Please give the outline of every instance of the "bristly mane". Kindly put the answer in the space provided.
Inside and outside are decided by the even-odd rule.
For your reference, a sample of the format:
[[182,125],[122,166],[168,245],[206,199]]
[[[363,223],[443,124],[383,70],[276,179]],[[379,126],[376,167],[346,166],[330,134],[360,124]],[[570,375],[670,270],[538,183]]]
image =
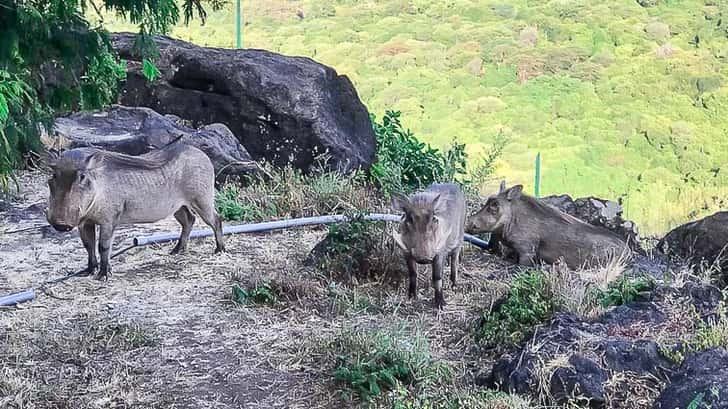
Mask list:
[[580,224],[590,230],[603,234],[611,235],[623,241],[624,239],[616,233],[604,227],[596,226],[564,212],[533,197],[524,194],[520,197],[526,205],[539,213],[553,216],[568,224]]
[[143,155],[135,156],[106,151],[102,151],[102,162],[104,166],[115,168],[127,168],[147,170],[159,169],[167,164],[177,156],[187,146],[182,144],[173,144],[157,150],[152,151]]

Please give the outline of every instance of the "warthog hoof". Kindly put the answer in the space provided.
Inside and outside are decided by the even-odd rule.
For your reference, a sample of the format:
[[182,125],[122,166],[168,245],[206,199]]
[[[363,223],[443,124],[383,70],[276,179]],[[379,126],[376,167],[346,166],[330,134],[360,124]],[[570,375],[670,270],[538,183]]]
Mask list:
[[224,245],[222,246],[217,246],[214,251],[214,254],[217,254],[226,252],[225,246]]
[[446,304],[447,306],[447,303],[445,302],[443,294],[436,294],[434,300],[434,307],[438,309],[442,310]]
[[[84,277],[92,275],[96,272],[97,268],[97,266],[93,265],[95,266],[89,266],[77,274],[74,275],[81,277]],[[72,273],[68,275],[73,275],[73,273]]]
[[101,269],[103,270],[98,271],[100,272],[96,275],[95,279],[99,281],[108,281],[108,278],[111,272],[111,270],[110,269],[106,270]]
[[408,298],[415,300],[418,298],[416,290],[409,290],[408,293]]
[[180,248],[179,246],[175,246],[170,252],[170,255],[174,255],[181,254],[185,252],[186,252],[186,248]]

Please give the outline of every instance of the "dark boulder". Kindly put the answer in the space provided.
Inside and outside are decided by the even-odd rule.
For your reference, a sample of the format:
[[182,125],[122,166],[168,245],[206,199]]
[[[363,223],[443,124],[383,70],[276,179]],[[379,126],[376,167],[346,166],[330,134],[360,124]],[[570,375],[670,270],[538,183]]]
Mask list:
[[564,401],[575,396],[580,401],[587,403],[592,407],[602,407],[606,403],[604,385],[609,378],[608,373],[603,369],[595,361],[580,354],[575,354],[568,358],[568,366],[558,368],[553,372],[550,382],[550,390],[553,397],[558,401]]
[[218,176],[237,176],[257,171],[258,165],[251,158],[225,125],[219,124],[206,125],[198,129],[189,128],[174,116],[164,116],[148,108],[137,107],[133,108],[115,105],[104,111],[75,113],[69,116],[56,119],[52,137],[44,137],[44,142],[48,148],[63,149],[91,146],[131,155],[139,155],[161,147],[181,137],[178,143],[184,143],[197,147],[206,153],[212,161]]
[[578,198],[574,200],[568,195],[560,195],[556,196],[549,196],[541,198],[541,201],[554,207],[568,214],[593,225],[604,227],[614,232],[627,241],[632,249],[638,251],[642,250],[640,246],[638,229],[635,223],[631,221],[623,219],[622,215],[623,211],[622,207],[618,202],[591,197]]
[[368,111],[359,98],[351,81],[331,68],[307,58],[286,56],[262,50],[241,50],[206,48],[166,37],[154,37],[161,56],[156,64],[162,76],[150,84],[143,75],[141,60],[135,53],[135,35],[128,33],[112,34],[113,47],[128,63],[127,79],[121,92],[120,102],[125,105],[150,107],[161,113],[177,115],[198,125],[220,123],[227,125],[255,160],[265,159],[280,167],[291,162],[298,169],[308,170],[317,165],[317,157],[325,153],[329,158],[329,167],[345,171],[370,167],[375,157],[376,141]]
[[[526,394],[536,398],[545,392],[558,405],[568,401],[597,408],[605,408],[608,402],[614,403],[620,400],[606,390],[609,380],[634,377],[649,379],[657,389],[660,381],[665,381],[674,369],[674,364],[662,355],[656,342],[644,339],[634,339],[625,336],[612,334],[612,325],[600,322],[585,322],[570,314],[558,313],[549,325],[537,329],[532,337],[526,341],[521,349],[502,355],[487,376],[477,379],[479,384],[513,393]],[[642,314],[640,318],[647,319],[642,324],[651,324],[652,314]],[[641,314],[626,313],[633,318]]]
[[728,270],[728,211],[723,211],[699,220],[682,225],[669,232],[658,244],[657,249],[670,257],[681,259],[698,269],[708,267],[722,271],[724,279],[723,285],[727,284],[725,280],[725,274]]
[[664,389],[654,405],[654,409],[695,408],[728,409],[728,351],[721,348],[716,348],[688,356],[683,363],[675,376],[671,379],[671,383]]

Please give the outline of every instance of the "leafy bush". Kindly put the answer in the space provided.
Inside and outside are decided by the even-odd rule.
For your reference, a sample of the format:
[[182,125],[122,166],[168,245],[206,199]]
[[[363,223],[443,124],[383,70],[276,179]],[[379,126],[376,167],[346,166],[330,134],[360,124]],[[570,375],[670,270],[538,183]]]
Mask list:
[[508,293],[493,310],[484,314],[476,331],[476,337],[485,347],[508,346],[515,345],[522,341],[532,330],[533,326],[540,324],[551,318],[558,306],[546,275],[541,271],[531,271],[520,274],[511,286]]
[[317,267],[322,270],[333,271],[361,277],[368,272],[367,259],[376,243],[375,230],[375,222],[364,220],[363,215],[358,215],[345,223],[329,225],[325,252]]
[[451,374],[448,368],[432,359],[427,343],[419,337],[404,339],[392,333],[381,331],[359,331],[355,332],[345,332],[333,342],[332,347],[338,355],[336,367],[333,372],[334,378],[343,384],[347,393],[368,401],[385,391],[394,389],[401,385],[414,385],[420,383],[428,383],[434,380],[446,381]]
[[372,119],[378,147],[376,159],[369,171],[369,179],[387,195],[396,191],[406,192],[425,187],[435,182],[454,181],[456,177],[466,172],[466,160],[465,145],[455,143],[451,149],[444,153],[418,140],[409,129],[405,129],[400,122],[400,112],[387,110],[380,124],[372,114]]
[[252,304],[261,305],[275,305],[279,296],[279,291],[270,283],[265,282],[248,288],[244,288],[237,284],[232,285],[232,298],[234,302],[246,305]]

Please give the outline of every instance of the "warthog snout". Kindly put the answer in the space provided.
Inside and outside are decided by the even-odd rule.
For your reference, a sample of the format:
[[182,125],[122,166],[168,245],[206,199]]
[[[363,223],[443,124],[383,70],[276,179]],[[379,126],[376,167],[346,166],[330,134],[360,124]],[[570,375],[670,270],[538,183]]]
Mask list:
[[54,229],[61,232],[68,232],[72,230],[73,230],[74,227],[70,225],[61,223],[53,223],[51,224]]

